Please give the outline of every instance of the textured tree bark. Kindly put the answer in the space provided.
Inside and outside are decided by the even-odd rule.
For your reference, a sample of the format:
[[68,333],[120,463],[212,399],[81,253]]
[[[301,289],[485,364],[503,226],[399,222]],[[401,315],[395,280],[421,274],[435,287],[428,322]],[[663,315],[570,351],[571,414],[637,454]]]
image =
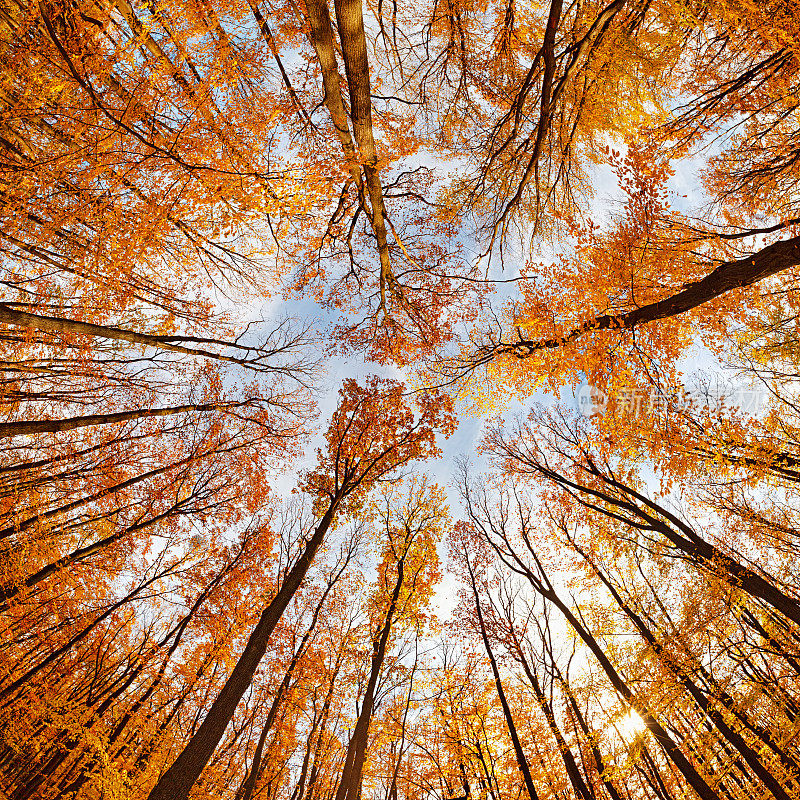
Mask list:
[[229,678],[202,723],[173,764],[162,776],[149,795],[147,800],[185,800],[216,748],[234,714],[237,705],[249,686],[267,647],[269,638],[295,593],[300,586],[334,518],[342,496],[333,499],[298,560],[289,572],[275,597],[264,610]]
[[283,697],[290,687],[292,677],[297,666],[305,651],[308,642],[313,632],[324,604],[335,581],[330,581],[315,608],[310,624],[307,628],[273,699],[264,725],[261,732],[251,766],[246,778],[236,795],[236,800],[251,800],[253,795],[260,770],[263,752],[267,736],[273,725]]
[[370,76],[362,7],[362,0],[335,0],[335,9],[350,96],[351,114],[354,132],[364,170],[372,211],[372,225],[376,237],[381,267],[380,278],[382,304],[386,312],[385,293],[393,281],[388,245],[385,219],[386,215],[372,125]]
[[346,159],[351,178],[358,188],[362,183],[360,166],[343,102],[340,87],[341,81],[335,53],[334,38],[329,11],[326,0],[307,0],[306,5],[310,23],[311,41],[320,64],[323,81],[324,102],[329,112]]

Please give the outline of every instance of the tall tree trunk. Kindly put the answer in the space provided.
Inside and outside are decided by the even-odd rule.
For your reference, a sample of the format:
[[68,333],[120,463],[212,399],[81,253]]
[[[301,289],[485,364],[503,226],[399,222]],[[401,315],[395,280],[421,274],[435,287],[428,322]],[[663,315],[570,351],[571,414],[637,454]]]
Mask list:
[[234,348],[263,355],[258,348],[248,348],[233,342],[202,337],[157,335],[146,334],[119,328],[57,317],[46,316],[17,309],[8,304],[0,302],[0,323],[31,329],[60,333],[81,335],[95,338],[122,341],[168,351],[247,366],[248,361],[246,357],[229,356],[189,344],[210,345]]
[[[596,639],[561,599],[546,578],[540,580],[528,569],[526,576],[533,589],[557,608],[595,657],[615,690],[641,717],[645,725],[686,780],[702,800],[720,800],[719,796],[697,771],[664,727],[660,724],[642,701],[636,697],[626,682],[615,668]],[[541,565],[537,563],[541,571]]]
[[118,423],[133,420],[159,417],[185,413],[207,412],[244,406],[247,402],[221,402],[219,403],[196,404],[154,409],[146,409],[142,408],[123,412],[89,415],[64,419],[49,420],[22,421],[7,423],[0,423],[0,438],[51,432],[63,432],[90,426]]
[[368,740],[370,724],[374,708],[375,693],[385,657],[396,607],[404,580],[404,562],[401,558],[397,563],[398,575],[381,631],[374,642],[370,674],[362,703],[361,709],[347,748],[341,779],[334,800],[358,800],[360,792],[363,768]]
[[[521,664],[546,719],[549,728],[554,737],[568,776],[577,797],[583,800],[594,800],[594,794],[584,779],[578,767],[572,751],[556,721],[555,715],[535,672],[530,665],[519,643],[515,641],[517,653],[516,658]],[[612,795],[613,800],[621,800],[621,798]]]
[[350,108],[354,132],[364,170],[372,211],[372,225],[376,238],[380,262],[380,279],[381,303],[386,314],[386,290],[392,288],[393,278],[387,239],[386,214],[372,125],[370,76],[363,16],[362,0],[335,0],[335,9],[350,96]]
[[306,630],[274,697],[259,738],[248,775],[236,795],[236,800],[251,800],[254,792],[260,769],[263,752],[267,736],[273,725],[283,697],[290,687],[292,677],[297,666],[304,653],[317,622],[321,611],[334,584],[335,580],[329,582],[322,596],[316,606],[309,626]]
[[468,571],[483,645],[489,659],[496,688],[514,750],[518,766],[523,778],[526,790],[530,800],[538,800],[538,795],[536,791],[527,758],[522,747],[510,707],[507,700],[502,683],[497,663],[489,642],[474,573],[468,555],[465,550],[464,556]]
[[719,710],[694,681],[669,657],[664,648],[644,621],[621,597],[612,583],[584,552],[575,546],[578,551],[592,568],[622,610],[648,644],[663,666],[674,675],[702,711],[714,725],[719,733],[733,745],[749,767],[777,800],[791,800],[790,796],[761,761],[758,755],[747,743],[741,735],[730,727]]
[[5,700],[18,689],[22,687],[43,669],[66,653],[76,644],[82,640],[98,625],[106,619],[119,608],[136,598],[144,589],[164,577],[164,573],[160,573],[142,583],[120,600],[113,604],[96,619],[72,637],[63,645],[50,653],[40,662],[31,668],[0,691],[0,700]]
[[134,486],[153,477],[156,477],[179,467],[201,460],[212,453],[205,454],[194,454],[183,459],[134,476],[114,485],[72,502],[36,515],[0,530],[0,540],[16,534],[21,533],[42,522],[75,510],[85,505]]
[[181,505],[176,505],[167,511],[145,522],[137,523],[97,541],[76,550],[43,567],[20,584],[8,585],[0,589],[0,614],[8,609],[9,602],[21,592],[34,587],[49,577],[67,567],[81,562],[116,542],[147,529],[157,524],[172,515]]
[[164,773],[148,796],[148,800],[185,800],[216,748],[241,698],[246,691],[266,650],[269,638],[302,582],[335,516],[342,498],[340,493],[333,499],[298,560],[287,575],[275,597],[264,610],[230,676],[199,727],[170,768]]

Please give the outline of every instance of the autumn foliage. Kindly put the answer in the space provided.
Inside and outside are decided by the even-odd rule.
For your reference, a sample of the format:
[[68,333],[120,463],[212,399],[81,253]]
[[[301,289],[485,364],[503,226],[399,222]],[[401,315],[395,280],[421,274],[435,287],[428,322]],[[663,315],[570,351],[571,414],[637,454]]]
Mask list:
[[6,0],[0,10],[0,799],[16,800],[800,800],[800,323],[800,8],[794,0],[432,0],[420,3],[349,0]]

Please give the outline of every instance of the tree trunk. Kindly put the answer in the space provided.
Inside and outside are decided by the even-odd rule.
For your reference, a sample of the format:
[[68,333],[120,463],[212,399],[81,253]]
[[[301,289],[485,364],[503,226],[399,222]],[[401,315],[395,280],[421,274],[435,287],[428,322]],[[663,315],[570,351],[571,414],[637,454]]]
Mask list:
[[42,522],[67,513],[87,504],[124,490],[144,481],[195,461],[199,461],[212,453],[194,454],[185,458],[169,464],[132,477],[115,485],[103,489],[91,495],[80,498],[72,502],[21,521],[0,531],[0,540],[22,532]]
[[671,660],[661,644],[643,620],[621,597],[614,586],[584,552],[577,550],[590,565],[595,573],[609,591],[618,605],[633,624],[642,637],[648,644],[663,666],[676,678],[697,704],[701,710],[715,726],[720,734],[732,744],[753,772],[762,782],[777,800],[791,800],[790,796],[760,760],[757,753],[748,745],[741,735],[729,726],[720,712],[691,678]]
[[271,704],[266,720],[259,738],[251,767],[245,780],[236,795],[236,800],[251,800],[259,773],[266,738],[274,723],[282,698],[289,688],[294,671],[302,656],[315,627],[324,604],[335,581],[331,581],[327,586],[315,609],[310,623],[293,657]]
[[359,715],[348,745],[340,783],[335,796],[335,800],[358,800],[368,740],[369,728],[374,708],[374,697],[382,666],[384,661],[394,615],[404,578],[404,560],[397,562],[398,576],[380,633],[374,644],[370,675]]
[[235,347],[235,343],[209,338],[183,336],[179,335],[169,336],[146,334],[119,328],[57,317],[45,316],[15,309],[7,304],[0,302],[0,323],[15,326],[51,332],[82,335],[97,338],[121,341],[173,352],[244,365],[248,364],[246,359],[229,356],[178,342]]
[[275,597],[264,610],[246,646],[233,671],[199,727],[171,767],[164,773],[149,795],[147,800],[185,800],[216,748],[233,716],[238,703],[246,691],[266,650],[269,638],[302,582],[334,518],[342,496],[336,495],[298,560],[289,572]]
[[[594,800],[594,794],[584,779],[578,767],[573,754],[556,721],[554,713],[535,672],[531,667],[522,651],[522,647],[518,643],[517,648],[517,657],[534,691],[535,695],[557,744],[558,749],[564,763],[566,771],[577,797],[583,800]],[[612,793],[613,800],[622,800],[618,796],[614,797]]]
[[467,553],[465,552],[465,559],[468,570],[482,641],[490,663],[498,697],[500,701],[508,731],[513,745],[518,766],[523,777],[524,783],[530,800],[538,800],[538,795],[535,788],[527,759],[525,755],[503,687],[496,660],[492,651],[486,630],[484,619],[474,575]]
[[388,246],[385,220],[386,215],[372,126],[370,76],[363,17],[362,0],[335,0],[335,8],[350,97],[350,108],[354,132],[364,170],[372,211],[372,225],[376,238],[380,261],[380,275],[381,301],[386,312],[385,292],[393,280]]
[[551,587],[543,585],[530,571],[527,576],[533,589],[556,606],[573,629],[583,641],[595,657],[606,674],[612,686],[641,717],[647,728],[659,743],[667,755],[698,795],[704,800],[720,800],[719,796],[708,784],[689,761],[669,734],[650,712],[644,704],[635,697],[633,692],[614,667],[597,640],[582,624]]
[[0,438],[7,438],[20,435],[28,435],[40,433],[68,431],[90,426],[118,423],[133,420],[173,415],[183,413],[207,412],[247,405],[243,402],[234,403],[225,402],[219,403],[197,404],[155,409],[136,409],[130,411],[90,415],[64,419],[50,420],[23,421],[7,423],[0,423]]

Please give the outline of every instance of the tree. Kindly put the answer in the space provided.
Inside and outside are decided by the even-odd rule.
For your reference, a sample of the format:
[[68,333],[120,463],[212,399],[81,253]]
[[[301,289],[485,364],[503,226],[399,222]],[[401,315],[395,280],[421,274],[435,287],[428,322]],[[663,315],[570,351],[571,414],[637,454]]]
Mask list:
[[363,770],[368,745],[370,724],[376,707],[376,694],[393,632],[399,627],[420,626],[420,616],[429,601],[438,578],[438,559],[435,548],[449,520],[441,490],[424,480],[411,480],[405,497],[399,498],[393,486],[383,499],[380,522],[384,530],[385,542],[379,568],[379,583],[371,602],[370,617],[371,659],[367,683],[360,700],[360,710],[348,743],[336,800],[356,800],[360,794]]
[[150,799],[186,797],[220,740],[242,696],[248,687],[267,647],[271,634],[298,588],[342,507],[358,507],[371,487],[411,460],[436,453],[435,432],[438,427],[449,434],[454,423],[442,398],[423,395],[417,400],[421,416],[415,420],[413,412],[404,400],[401,383],[371,378],[364,389],[350,379],[340,390],[340,401],[327,432],[327,452],[318,451],[318,467],[307,475],[303,488],[317,497],[316,509],[319,521],[274,597],[264,610],[228,680],[195,734],[149,795]]
[[[798,347],[800,14],[795,0],[484,0],[376,1],[328,0],[45,0],[27,5],[10,0],[0,10],[0,793],[14,800],[144,800],[593,800],[797,800],[800,796],[800,585]],[[453,433],[458,415],[485,471],[458,479],[464,518],[451,529],[445,492],[431,481],[450,468],[436,437]],[[316,430],[327,401],[326,368],[349,375],[363,359],[377,364],[383,377],[344,381],[330,423]],[[527,407],[533,393],[545,404],[522,421],[487,417],[516,399]],[[447,531],[452,555],[440,584],[439,543]],[[576,415],[578,386],[602,401]],[[736,398],[757,391],[763,404],[736,408]]]

